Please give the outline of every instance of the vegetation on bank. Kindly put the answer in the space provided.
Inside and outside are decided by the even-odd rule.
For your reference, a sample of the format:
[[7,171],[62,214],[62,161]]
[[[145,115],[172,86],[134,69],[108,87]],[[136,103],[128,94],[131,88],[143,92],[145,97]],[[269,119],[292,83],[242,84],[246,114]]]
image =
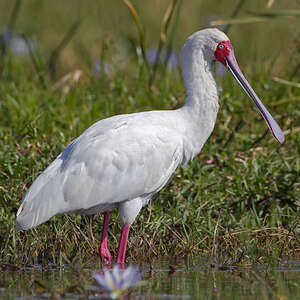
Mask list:
[[[267,131],[265,124],[241,90],[228,75],[224,80],[220,97],[221,106],[215,130],[199,156],[189,164],[180,168],[166,188],[153,198],[148,207],[144,208],[134,224],[129,240],[128,255],[134,260],[165,255],[207,254],[228,259],[232,262],[253,261],[295,254],[299,248],[299,202],[300,148],[299,119],[300,105],[298,100],[300,96],[299,89],[278,84],[265,74],[257,74],[250,80],[286,133],[286,141],[281,147]],[[116,114],[133,112],[151,109],[172,109],[183,104],[183,85],[179,77],[168,73],[150,93],[136,70],[130,75],[120,73],[110,79],[103,77],[100,82],[92,78],[72,86],[68,94],[39,87],[38,80],[1,81],[1,143],[0,148],[1,170],[0,176],[1,208],[1,225],[0,229],[1,261],[15,263],[51,262],[82,260],[96,257],[101,227],[101,216],[58,216],[35,229],[25,232],[14,232],[15,215],[23,194],[37,176],[62,150],[69,142],[95,121]],[[120,227],[116,213],[112,215],[110,227],[110,250],[115,254]]]

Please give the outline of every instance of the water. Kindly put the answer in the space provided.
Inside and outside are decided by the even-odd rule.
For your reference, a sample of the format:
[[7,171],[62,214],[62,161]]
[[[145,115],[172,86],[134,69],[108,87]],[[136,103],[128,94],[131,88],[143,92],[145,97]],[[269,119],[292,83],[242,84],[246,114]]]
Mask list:
[[[246,268],[234,266],[222,266],[212,265],[200,259],[184,260],[175,262],[165,259],[156,262],[151,266],[144,264],[141,268],[143,283],[139,286],[131,289],[124,299],[283,299],[300,299],[300,261],[294,260],[285,260],[275,269],[269,267],[268,270],[262,265]],[[21,269],[15,269],[11,266],[2,265],[0,273],[0,299],[102,299],[107,298],[107,294],[101,292],[92,276],[92,272],[97,271],[97,264],[88,264],[84,266],[58,268],[48,265],[43,271],[40,266],[28,267]]]

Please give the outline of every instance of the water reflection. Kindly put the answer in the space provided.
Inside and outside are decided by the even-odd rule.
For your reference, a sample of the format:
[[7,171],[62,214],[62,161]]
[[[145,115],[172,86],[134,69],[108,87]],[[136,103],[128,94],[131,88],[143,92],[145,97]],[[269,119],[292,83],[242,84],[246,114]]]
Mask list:
[[[164,259],[156,262],[152,265],[146,264],[141,264],[140,268],[144,285],[130,288],[124,299],[296,299],[300,293],[300,260],[284,260],[279,267],[275,269],[263,266],[245,268],[234,266],[216,266],[199,259],[172,261]],[[10,268],[9,265],[0,269],[0,299],[47,299],[51,298],[58,299],[104,299],[108,296],[102,293],[92,276],[93,272],[99,272],[99,265],[91,263],[85,265],[60,268],[49,266],[43,269],[39,266],[28,267],[21,269]]]

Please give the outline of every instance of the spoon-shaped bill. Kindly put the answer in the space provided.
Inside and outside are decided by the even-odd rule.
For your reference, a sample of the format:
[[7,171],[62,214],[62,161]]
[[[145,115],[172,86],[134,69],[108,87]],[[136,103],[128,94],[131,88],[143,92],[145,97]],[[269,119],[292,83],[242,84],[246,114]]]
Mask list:
[[282,131],[277,123],[260,100],[242,73],[238,65],[232,50],[229,56],[226,57],[226,61],[227,67],[230,72],[241,86],[246,93],[253,102],[257,107],[262,116],[266,122],[273,135],[280,143],[284,143],[284,135]]

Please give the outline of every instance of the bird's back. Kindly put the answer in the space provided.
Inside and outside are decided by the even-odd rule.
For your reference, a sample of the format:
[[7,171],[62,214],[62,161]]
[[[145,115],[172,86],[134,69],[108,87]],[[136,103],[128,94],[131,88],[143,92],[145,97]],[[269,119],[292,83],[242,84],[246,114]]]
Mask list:
[[183,136],[178,123],[177,111],[154,111],[127,115],[120,115],[97,122],[71,143],[65,149],[34,182],[25,195],[22,204],[17,213],[16,229],[27,229],[38,225],[46,221],[54,215],[62,213],[79,212],[83,213],[90,211],[92,207],[97,207],[96,212],[100,212],[108,206],[120,202],[138,197],[148,197],[163,187],[182,160],[183,156]]

